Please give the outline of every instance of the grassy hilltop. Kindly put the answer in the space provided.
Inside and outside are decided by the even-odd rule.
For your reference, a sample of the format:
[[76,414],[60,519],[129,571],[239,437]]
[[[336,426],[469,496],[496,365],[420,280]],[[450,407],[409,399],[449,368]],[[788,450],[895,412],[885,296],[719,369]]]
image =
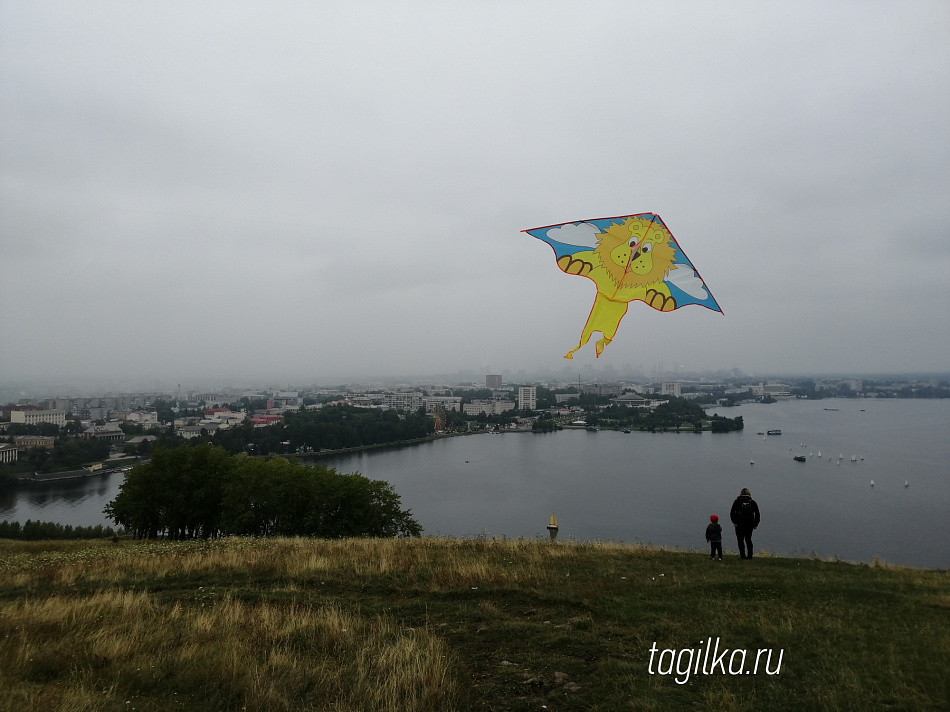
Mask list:
[[[210,542],[0,542],[0,709],[30,712],[334,710],[338,712],[488,710],[947,710],[950,706],[950,573],[765,556],[749,561],[709,562],[707,555],[612,544],[551,543],[535,541],[426,539],[229,539]],[[722,650],[744,650],[747,657],[723,657],[716,668],[704,642],[711,638]]]

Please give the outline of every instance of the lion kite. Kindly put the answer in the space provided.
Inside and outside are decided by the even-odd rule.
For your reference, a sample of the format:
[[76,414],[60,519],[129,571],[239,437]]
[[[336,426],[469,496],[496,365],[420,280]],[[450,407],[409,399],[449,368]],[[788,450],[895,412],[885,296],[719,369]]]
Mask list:
[[558,267],[565,273],[586,277],[595,283],[597,291],[594,303],[577,345],[564,356],[568,359],[589,341],[595,331],[603,335],[595,344],[597,358],[613,339],[630,301],[639,300],[660,311],[668,312],[690,304],[697,304],[722,313],[719,305],[660,217],[651,212],[617,217],[578,221],[531,229],[523,231],[549,244],[554,250]]

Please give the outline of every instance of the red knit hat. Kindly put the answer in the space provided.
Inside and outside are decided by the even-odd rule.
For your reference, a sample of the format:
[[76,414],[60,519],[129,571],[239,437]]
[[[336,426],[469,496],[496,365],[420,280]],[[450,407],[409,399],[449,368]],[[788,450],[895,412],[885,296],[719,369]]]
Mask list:
[[713,523],[717,523],[718,521],[718,515],[712,514],[714,515],[710,515],[710,521]]

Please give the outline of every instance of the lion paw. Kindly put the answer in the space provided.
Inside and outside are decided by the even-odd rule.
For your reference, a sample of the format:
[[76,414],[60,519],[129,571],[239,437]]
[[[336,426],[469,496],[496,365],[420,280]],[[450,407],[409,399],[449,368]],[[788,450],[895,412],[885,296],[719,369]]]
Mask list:
[[647,304],[656,309],[662,311],[673,311],[676,307],[676,300],[671,296],[667,296],[653,289],[648,289],[645,300]]
[[557,260],[558,267],[568,274],[575,274],[585,276],[593,269],[593,265],[583,260],[573,259],[570,255],[566,255]]

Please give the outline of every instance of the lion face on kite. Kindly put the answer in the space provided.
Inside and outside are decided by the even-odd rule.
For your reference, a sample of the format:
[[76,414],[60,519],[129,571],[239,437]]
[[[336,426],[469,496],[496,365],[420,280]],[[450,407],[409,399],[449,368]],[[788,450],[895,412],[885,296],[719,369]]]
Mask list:
[[604,229],[598,237],[598,243],[594,250],[612,281],[619,287],[643,287],[663,282],[671,267],[675,256],[674,248],[670,244],[671,236],[669,232],[648,220],[628,217],[622,224],[614,223]]

